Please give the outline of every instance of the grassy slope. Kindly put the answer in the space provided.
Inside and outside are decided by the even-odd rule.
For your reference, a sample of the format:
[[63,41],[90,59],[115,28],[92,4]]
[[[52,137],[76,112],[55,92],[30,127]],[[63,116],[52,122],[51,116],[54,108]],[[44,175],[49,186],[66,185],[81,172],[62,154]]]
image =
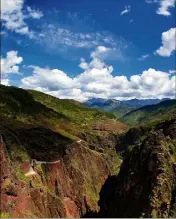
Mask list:
[[120,118],[126,114],[134,109],[134,108],[125,104],[121,103],[122,104],[118,104],[117,106],[94,106],[90,108],[92,108],[107,112],[113,113],[116,117]]
[[126,115],[122,117],[122,121],[127,124],[130,125],[136,125],[141,123],[145,123],[152,120],[158,120],[163,118],[168,117],[173,114],[176,113],[176,100],[167,100],[155,105],[145,106],[126,114]]
[[36,91],[29,90],[29,91],[22,89],[14,87],[7,87],[0,84],[0,118],[8,118],[14,121],[18,121],[24,124],[30,124],[38,126],[43,126],[60,132],[66,135],[69,133],[75,135],[80,132],[86,130],[91,129],[92,124],[97,123],[104,121],[108,119],[116,119],[113,115],[109,113],[105,113],[94,109],[90,109],[86,107],[82,104],[76,101],[72,100],[62,100],[40,92]]
[[118,118],[124,117],[123,116],[134,109],[134,108],[125,104],[122,104],[122,102],[119,106],[111,111],[109,112],[113,112]]
[[58,113],[61,113],[71,120],[73,122],[76,124],[83,126],[89,125],[96,121],[103,120],[101,119],[108,118],[113,118],[113,115],[109,113],[103,113],[97,110],[88,108],[86,107],[82,104],[78,102],[73,100],[63,99],[59,99],[55,97],[45,94],[44,93],[32,90],[27,91],[31,94],[36,101],[52,109]]
[[0,102],[0,115],[1,117],[12,118],[25,123],[29,124],[44,125],[48,124],[49,125],[54,125],[53,122],[69,122],[69,118],[62,114],[57,113],[52,109],[48,108],[40,103],[35,101],[31,94],[29,93],[25,90],[19,88],[13,87],[8,87],[0,85],[0,97],[1,95]]

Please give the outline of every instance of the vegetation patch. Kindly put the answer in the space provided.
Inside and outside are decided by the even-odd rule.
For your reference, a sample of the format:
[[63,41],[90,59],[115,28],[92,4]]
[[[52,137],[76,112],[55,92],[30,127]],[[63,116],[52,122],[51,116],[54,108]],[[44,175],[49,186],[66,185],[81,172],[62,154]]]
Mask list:
[[24,149],[23,150],[21,146],[17,144],[13,144],[11,152],[11,157],[12,155],[13,160],[17,160],[21,162],[28,161],[29,159],[29,157],[26,151]]
[[1,212],[0,214],[0,218],[11,218],[10,214],[6,212]]
[[[143,123],[147,123],[152,126],[157,123],[163,121],[169,120],[176,112],[176,100],[167,100],[158,104],[146,106],[140,108],[136,110],[134,110],[128,113],[120,119],[123,121],[123,122],[129,125],[135,125]],[[147,122],[151,122],[151,124],[149,123]]]
[[26,177],[24,173],[19,166],[15,166],[14,164],[14,168],[13,166],[14,170],[14,172],[16,176],[17,179],[23,181],[25,181],[26,182],[27,180],[28,182],[30,177]]
[[11,179],[7,178],[2,182],[1,189],[6,189],[11,183]]

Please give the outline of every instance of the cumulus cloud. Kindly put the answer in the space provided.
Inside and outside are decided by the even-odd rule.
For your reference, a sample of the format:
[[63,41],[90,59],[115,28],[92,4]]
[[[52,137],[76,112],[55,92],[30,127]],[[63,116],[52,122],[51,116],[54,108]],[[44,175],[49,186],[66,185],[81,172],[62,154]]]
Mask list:
[[123,43],[125,44],[118,45],[118,47],[115,47],[111,48],[113,47],[98,46],[95,51],[92,52],[90,56],[93,59],[97,58],[101,60],[124,60],[124,56],[123,53],[127,47],[127,44]]
[[31,76],[23,78],[21,81],[22,82],[21,86],[24,88],[36,89],[55,96],[62,98],[77,99],[75,100],[84,101],[92,97],[107,98],[123,99],[140,98],[153,98],[174,97],[175,85],[175,76],[171,76],[169,73],[160,71],[150,68],[144,71],[140,74],[133,75],[129,78],[123,75],[119,76],[114,76],[113,71],[113,67],[108,65],[102,60],[95,55],[97,51],[102,50],[97,48],[91,55],[92,59],[90,62],[86,62],[82,57],[80,66],[83,70],[83,72],[72,78],[66,73],[58,69],[40,68],[42,67],[31,66],[33,72]]
[[156,49],[156,54],[158,54],[158,55],[167,57],[171,56],[171,55],[176,49],[176,40],[175,42],[176,36],[176,28],[172,28],[167,31],[162,33],[162,44],[163,44],[157,51]]
[[16,51],[11,51],[7,52],[6,58],[1,58],[1,73],[4,74],[15,74],[13,73],[18,74],[19,72],[19,66],[18,66],[23,60],[23,58],[22,57],[18,57],[18,52]]
[[31,7],[24,8],[24,0],[2,0],[1,3],[1,17],[3,26],[7,29],[11,31],[15,31],[15,32],[20,34],[27,35],[31,38],[33,37],[33,32],[29,30],[29,28],[25,20],[26,20],[30,17],[34,19],[38,19],[42,17],[43,15],[43,13],[38,10],[36,11],[30,8]]
[[18,56],[18,52],[16,51],[11,51],[7,52],[7,53],[5,58],[1,57],[1,84],[8,85],[9,85],[9,81],[8,76],[10,74],[19,74],[19,66],[18,66],[23,60],[23,58]]
[[174,0],[161,0],[160,2],[160,6],[157,10],[157,14],[165,16],[167,16],[171,15],[171,12],[170,14],[169,9],[175,7],[175,3],[176,1]]
[[145,0],[146,3],[150,4],[154,3],[158,3],[159,5],[159,7],[156,11],[157,14],[165,16],[170,16],[171,14],[169,10],[171,9],[169,8],[174,8],[175,6],[175,4],[176,0]]
[[79,67],[83,69],[87,69],[88,68],[88,64],[83,57],[82,59],[81,57],[81,64],[80,62]]
[[109,52],[113,49],[108,48],[104,46],[98,46],[95,51],[91,53],[91,58],[97,58],[104,59],[108,56]]
[[120,15],[123,15],[129,13],[131,10],[131,6],[129,5],[124,7],[126,8],[122,11],[121,11]]
[[67,74],[60,70],[56,69],[51,70],[51,69],[42,68],[35,66],[28,66],[33,69],[33,75],[22,79],[22,83],[24,84],[28,87],[35,89],[36,87],[40,87],[53,91],[61,89],[69,89],[74,87],[73,81]]

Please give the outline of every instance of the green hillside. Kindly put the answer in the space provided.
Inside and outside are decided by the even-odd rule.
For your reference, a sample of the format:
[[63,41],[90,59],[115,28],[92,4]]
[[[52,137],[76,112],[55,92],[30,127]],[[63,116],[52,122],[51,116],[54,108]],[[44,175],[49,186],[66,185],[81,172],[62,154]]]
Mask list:
[[151,105],[139,108],[139,109],[131,111],[124,116],[123,116],[121,120],[125,123],[129,125],[137,125],[139,124],[148,122],[152,120],[156,120],[165,119],[170,116],[176,113],[176,100],[167,100],[155,105]]
[[19,88],[0,85],[0,117],[3,118],[13,119],[13,121],[17,121],[26,124],[30,124],[34,125],[47,127],[54,130],[61,132],[66,133],[76,134],[85,130],[91,129],[92,125],[102,122],[106,120],[115,120],[120,123],[112,114],[108,113],[101,112],[95,109],[90,109],[86,107],[82,104],[76,101],[72,100],[64,100],[45,94],[41,92],[30,90],[26,90]]
[[117,104],[114,106],[115,105],[101,106],[96,105],[90,108],[95,109],[97,109],[104,112],[109,112],[114,114],[117,118],[121,118],[122,117],[126,114],[134,109],[134,108],[125,104],[122,103],[118,104],[117,106]]
[[104,113],[99,111],[95,109],[91,109],[85,106],[81,103],[74,100],[64,99],[59,99],[55,97],[45,94],[44,93],[32,90],[27,91],[31,94],[35,101],[36,101],[44,105],[49,108],[53,109],[54,111],[67,117],[71,121],[75,123],[76,124],[83,126],[89,125],[96,121],[98,121],[107,118],[115,118],[112,114],[108,113]]
[[131,112],[134,108],[125,104],[121,103],[120,105],[119,103],[119,106],[109,111],[110,112],[111,112],[119,118],[123,117],[123,116],[129,112]]

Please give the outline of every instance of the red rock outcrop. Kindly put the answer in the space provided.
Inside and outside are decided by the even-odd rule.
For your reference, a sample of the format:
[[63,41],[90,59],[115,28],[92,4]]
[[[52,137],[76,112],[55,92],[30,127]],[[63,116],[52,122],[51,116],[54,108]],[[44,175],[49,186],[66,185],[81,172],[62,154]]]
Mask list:
[[[51,161],[47,160],[48,161],[37,162],[38,156],[41,152],[37,154],[37,159],[30,154],[29,151],[23,148],[23,144],[26,144],[25,141],[21,141],[20,136],[15,133],[12,135],[8,132],[1,130],[1,140],[0,144],[1,156],[1,160],[0,164],[1,170],[1,213],[4,213],[14,218],[21,217],[39,217],[43,218],[48,217],[66,217],[77,218],[82,216],[91,210],[95,212],[99,210],[98,206],[99,192],[107,177],[112,174],[119,164],[116,156],[100,153],[89,148],[84,144],[73,143],[66,148],[64,153],[59,157],[58,161],[54,163],[51,156]],[[36,175],[25,176],[31,167],[32,162],[31,158],[36,159],[36,162],[34,162],[33,169],[36,173]],[[50,151],[48,150],[44,152],[48,154],[47,158],[48,160]],[[21,146],[16,147],[20,142]],[[58,144],[55,141],[54,144]]]

